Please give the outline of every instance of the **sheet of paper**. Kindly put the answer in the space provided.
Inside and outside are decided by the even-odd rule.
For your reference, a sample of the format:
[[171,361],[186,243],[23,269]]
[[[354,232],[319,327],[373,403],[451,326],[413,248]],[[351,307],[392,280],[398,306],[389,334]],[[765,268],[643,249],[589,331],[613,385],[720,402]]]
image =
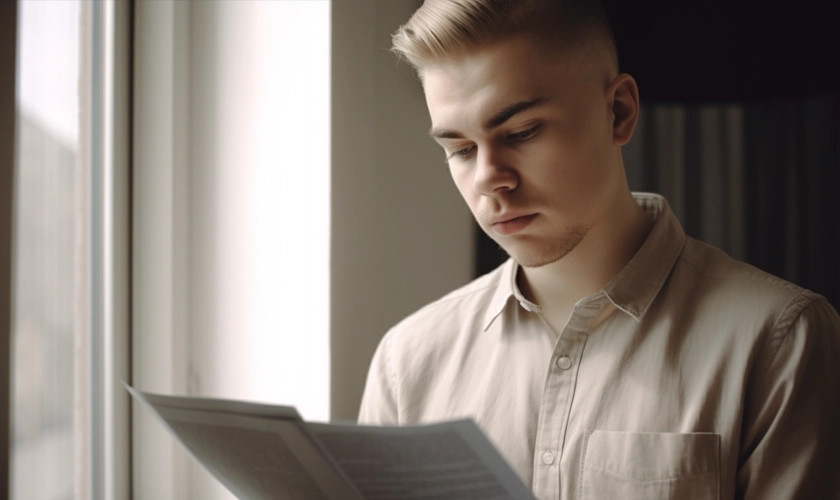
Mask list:
[[149,394],[127,387],[133,396],[147,405],[190,453],[198,461],[239,499],[318,500],[362,500],[358,494],[329,460],[325,459],[301,426],[302,421],[294,409],[221,400],[182,398]]
[[535,498],[472,420],[465,420],[424,426],[384,427],[307,423],[307,427],[367,500],[526,500]]

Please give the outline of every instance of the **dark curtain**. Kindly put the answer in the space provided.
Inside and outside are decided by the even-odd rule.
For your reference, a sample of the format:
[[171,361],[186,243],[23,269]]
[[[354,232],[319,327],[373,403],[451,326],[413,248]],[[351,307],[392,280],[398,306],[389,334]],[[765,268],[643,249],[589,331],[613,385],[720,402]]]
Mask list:
[[837,308],[840,304],[840,206],[836,205],[840,197],[840,98],[835,94],[760,104],[695,105],[651,104],[644,108],[634,142],[624,152],[629,182],[632,190],[657,192],[667,197],[688,235],[717,246],[736,258],[822,294]]

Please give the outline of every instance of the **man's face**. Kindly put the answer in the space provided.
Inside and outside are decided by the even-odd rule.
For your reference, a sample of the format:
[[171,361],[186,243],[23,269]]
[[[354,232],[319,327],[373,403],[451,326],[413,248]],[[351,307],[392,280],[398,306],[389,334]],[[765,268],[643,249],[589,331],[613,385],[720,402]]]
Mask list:
[[610,74],[581,54],[541,56],[534,43],[523,36],[502,41],[459,58],[424,67],[422,73],[427,104],[431,116],[433,137],[445,150],[452,176],[461,194],[483,230],[523,266],[537,267],[557,261],[577,246],[591,228],[606,216],[624,184],[619,147],[614,142],[612,102],[609,96]]

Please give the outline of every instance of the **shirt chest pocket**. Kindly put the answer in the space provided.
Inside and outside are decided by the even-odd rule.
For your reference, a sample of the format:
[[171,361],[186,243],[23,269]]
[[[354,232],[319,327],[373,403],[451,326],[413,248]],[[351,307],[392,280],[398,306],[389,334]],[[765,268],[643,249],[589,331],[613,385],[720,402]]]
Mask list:
[[718,434],[706,433],[637,433],[594,430],[589,433],[582,460],[581,500],[626,500],[643,499],[647,500],[670,499],[688,500],[703,499],[719,499],[719,456],[720,438]]

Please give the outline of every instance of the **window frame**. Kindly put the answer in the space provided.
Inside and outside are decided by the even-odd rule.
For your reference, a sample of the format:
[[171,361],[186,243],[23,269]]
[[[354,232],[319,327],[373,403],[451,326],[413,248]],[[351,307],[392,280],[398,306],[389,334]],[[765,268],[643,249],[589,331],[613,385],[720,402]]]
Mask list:
[[92,69],[93,84],[89,90],[93,110],[91,142],[92,178],[92,254],[93,272],[91,289],[93,338],[92,389],[93,398],[92,425],[94,434],[91,470],[92,498],[126,499],[131,497],[130,456],[131,452],[129,396],[121,383],[130,381],[130,328],[131,308],[130,301],[131,279],[130,270],[131,228],[130,224],[131,192],[131,86],[132,64],[131,54],[133,1],[106,0],[89,4],[92,9]]

